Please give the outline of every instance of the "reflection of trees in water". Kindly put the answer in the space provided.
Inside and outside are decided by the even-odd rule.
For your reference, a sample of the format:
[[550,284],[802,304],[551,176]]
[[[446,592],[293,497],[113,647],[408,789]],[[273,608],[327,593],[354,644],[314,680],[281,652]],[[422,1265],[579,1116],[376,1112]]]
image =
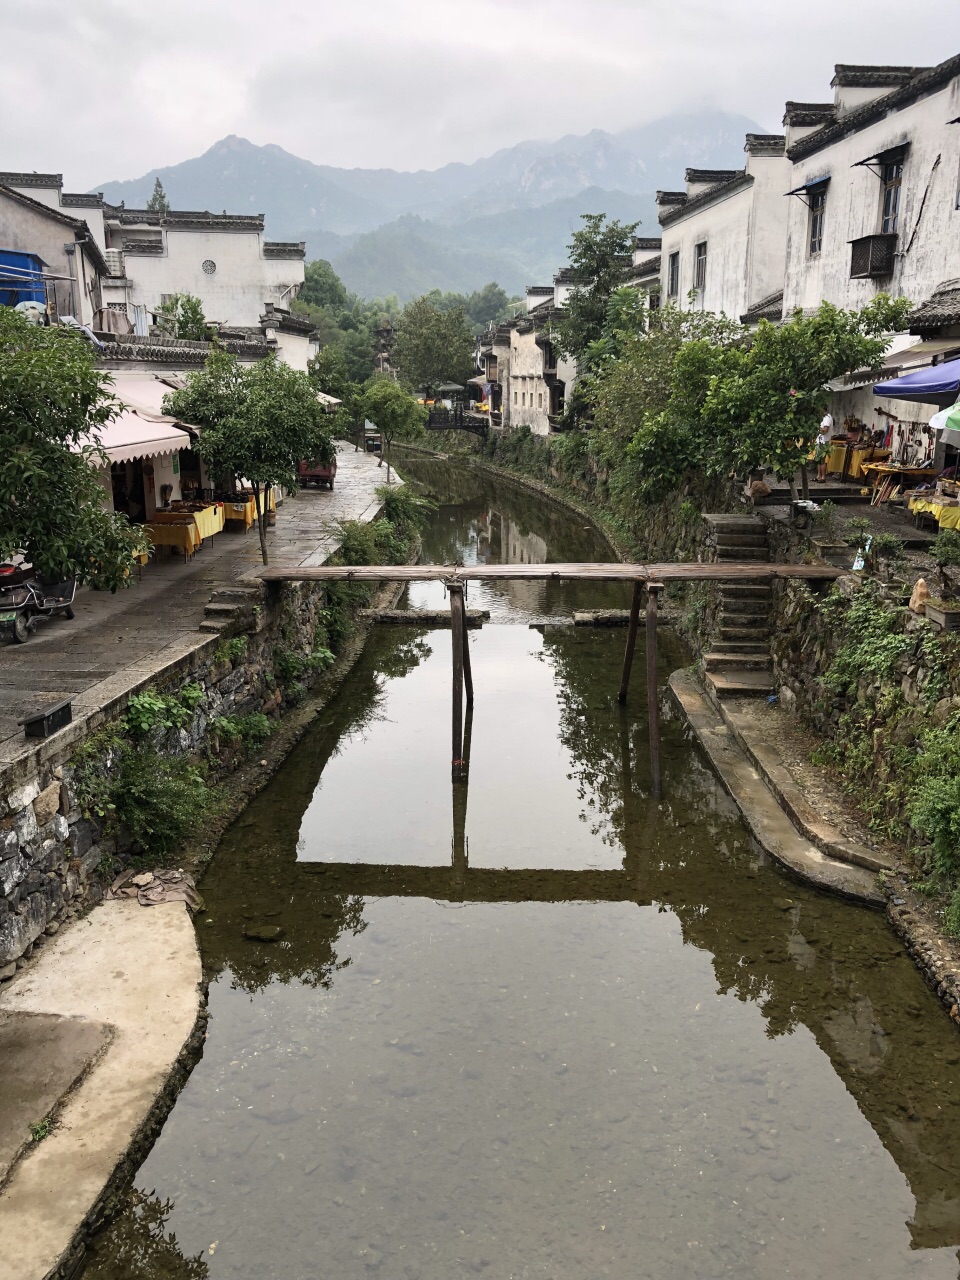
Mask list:
[[209,1269],[202,1252],[190,1258],[184,1257],[174,1233],[167,1231],[167,1221],[175,1206],[171,1200],[162,1200],[153,1193],[147,1193],[132,1187],[127,1196],[124,1209],[112,1222],[109,1235],[109,1251],[103,1255],[102,1263],[94,1240],[83,1276],[90,1280],[100,1277],[113,1280],[207,1280]]
[[[960,1050],[955,1029],[935,1004],[881,915],[805,888],[774,872],[753,846],[726,797],[677,717],[667,717],[663,727],[664,801],[658,810],[649,804],[643,663],[635,664],[629,707],[621,710],[615,697],[622,633],[611,635],[556,629],[545,634],[545,650],[556,669],[562,740],[574,759],[574,778],[594,822],[625,848],[625,865],[636,864],[642,893],[670,908],[679,919],[684,941],[710,954],[719,990],[759,1008],[771,1038],[787,1035],[803,1024],[812,1033],[910,1184],[918,1206],[911,1230],[917,1247],[938,1247],[960,1243]],[[682,663],[680,647],[666,638],[660,650],[666,671]]]
[[[306,871],[296,860],[301,823],[326,765],[347,737],[357,735],[382,714],[384,680],[403,678],[431,653],[423,631],[412,629],[374,628],[361,660],[348,675],[340,691],[287,760],[282,771],[253,800],[241,818],[228,830],[203,880],[203,892],[210,905],[209,923],[199,928],[205,966],[212,977],[229,970],[234,985],[253,992],[274,981],[297,981],[317,987],[329,987],[333,975],[350,961],[339,959],[337,945],[340,936],[357,934],[365,928],[362,897],[325,883],[322,865]],[[282,926],[284,937],[275,943],[244,939],[244,930],[261,924]],[[374,796],[376,780],[371,778],[370,794]]]

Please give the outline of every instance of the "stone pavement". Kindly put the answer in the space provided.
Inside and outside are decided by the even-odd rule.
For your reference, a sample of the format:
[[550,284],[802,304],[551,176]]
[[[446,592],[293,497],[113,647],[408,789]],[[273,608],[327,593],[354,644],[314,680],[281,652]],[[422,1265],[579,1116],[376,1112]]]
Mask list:
[[[8,1150],[30,1135],[29,1126],[43,1119],[59,1103],[52,1130],[42,1141],[30,1144],[0,1190],[0,1280],[42,1280],[69,1250],[78,1229],[123,1162],[132,1143],[163,1103],[167,1083],[197,1022],[201,996],[201,964],[193,926],[184,904],[171,903],[147,908],[132,900],[105,903],[48,942],[34,965],[24,971],[0,994],[0,1013],[20,1034],[9,1038],[7,1056],[0,1042],[0,1078],[9,1084],[12,1072],[29,1062],[29,1075],[17,1083],[18,1116],[5,1106]],[[37,1070],[38,1055],[52,1053],[53,1063]]]
[[[73,622],[60,617],[42,621],[24,646],[0,637],[0,766],[18,756],[26,745],[18,720],[52,703],[72,696],[75,720],[85,708],[100,706],[123,691],[126,671],[130,684],[141,681],[146,670],[182,656],[207,637],[199,629],[212,592],[257,571],[262,564],[256,527],[243,534],[226,531],[207,541],[188,563],[164,550],[161,558],[145,567],[141,578],[117,595],[85,589],[78,593]],[[334,491],[309,489],[289,495],[278,509],[276,527],[267,535],[270,560],[287,563],[321,564],[338,545],[334,526],[338,520],[370,518],[377,505],[374,490],[387,479],[373,454],[355,453],[353,446],[342,442],[338,456],[338,471]]]

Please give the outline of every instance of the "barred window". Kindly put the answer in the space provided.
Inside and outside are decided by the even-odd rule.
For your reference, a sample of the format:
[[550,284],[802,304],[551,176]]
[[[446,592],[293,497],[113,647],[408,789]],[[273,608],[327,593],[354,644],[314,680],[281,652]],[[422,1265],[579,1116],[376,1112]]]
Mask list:
[[705,286],[707,258],[707,242],[700,242],[695,245],[694,256],[694,289],[699,290],[703,290]]

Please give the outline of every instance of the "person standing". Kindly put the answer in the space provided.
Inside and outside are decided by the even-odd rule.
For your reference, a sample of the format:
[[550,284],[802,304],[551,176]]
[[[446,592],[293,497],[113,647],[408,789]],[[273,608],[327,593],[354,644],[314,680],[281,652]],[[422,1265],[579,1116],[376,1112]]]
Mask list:
[[824,484],[827,479],[827,463],[830,453],[830,442],[833,430],[833,419],[828,410],[822,418],[818,435],[816,436],[814,459],[817,465],[817,481]]

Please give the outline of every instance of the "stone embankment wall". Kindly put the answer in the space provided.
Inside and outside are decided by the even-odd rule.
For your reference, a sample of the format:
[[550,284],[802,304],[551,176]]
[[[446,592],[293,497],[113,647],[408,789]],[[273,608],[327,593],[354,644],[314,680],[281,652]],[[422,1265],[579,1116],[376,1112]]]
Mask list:
[[[217,720],[257,712],[272,719],[303,698],[312,677],[309,661],[326,614],[329,592],[320,584],[289,584],[245,587],[243,601],[228,628],[199,642],[188,655],[148,676],[100,709],[25,752],[0,774],[0,980],[12,977],[18,962],[58,929],[61,922],[99,899],[127,852],[101,819],[83,811],[75,782],[75,761],[79,748],[122,721],[131,697],[148,688],[162,694],[175,694],[189,684],[203,689],[188,721],[166,732],[153,743],[166,754],[205,755],[214,778],[241,763],[242,746],[217,738]],[[105,748],[102,769],[111,769],[110,751]]]

